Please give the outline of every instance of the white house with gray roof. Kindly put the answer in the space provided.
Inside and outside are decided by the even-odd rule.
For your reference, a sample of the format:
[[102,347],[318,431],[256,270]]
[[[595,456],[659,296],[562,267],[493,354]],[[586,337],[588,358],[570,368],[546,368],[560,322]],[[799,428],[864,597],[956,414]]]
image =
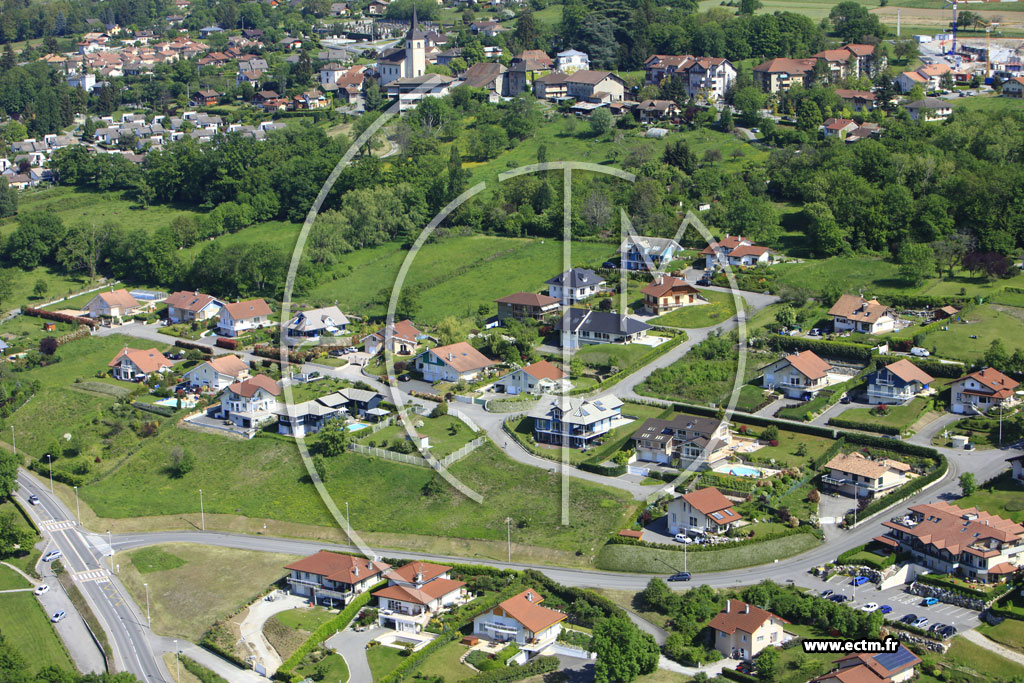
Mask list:
[[305,311],[301,311],[291,318],[285,326],[285,338],[288,345],[293,346],[308,343],[317,344],[322,336],[337,336],[345,333],[349,321],[336,305]]
[[651,326],[633,317],[612,312],[570,308],[556,324],[555,329],[559,334],[559,342],[562,347],[573,349],[590,344],[629,343],[645,337]]
[[583,268],[573,268],[545,281],[548,286],[548,295],[559,300],[564,305],[570,305],[586,299],[600,292],[605,283],[604,279],[592,270]]
[[592,400],[576,397],[564,397],[552,396],[543,398],[526,414],[533,419],[534,437],[538,443],[565,445],[571,448],[585,449],[596,439],[617,427],[627,424],[630,420],[621,415],[622,401],[613,395],[609,394]]

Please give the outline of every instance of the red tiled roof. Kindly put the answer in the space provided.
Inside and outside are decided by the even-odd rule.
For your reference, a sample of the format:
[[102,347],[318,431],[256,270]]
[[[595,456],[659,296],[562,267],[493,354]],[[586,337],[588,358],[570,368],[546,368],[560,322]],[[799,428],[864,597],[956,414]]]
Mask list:
[[421,574],[421,582],[431,580],[442,575],[451,570],[450,566],[441,565],[425,562],[416,561],[405,565],[392,571],[389,576],[394,580],[401,580],[410,583],[415,583],[417,574]]
[[273,396],[277,396],[281,394],[281,389],[277,382],[263,374],[260,374],[242,381],[234,383],[228,386],[228,390],[237,395],[245,397],[250,397],[256,394],[259,389],[263,389]]
[[333,581],[352,584],[373,576],[378,575],[389,569],[391,565],[349,555],[322,550],[313,555],[303,558],[285,566],[285,569],[300,571],[323,576]]
[[371,595],[378,598],[382,597],[422,605],[426,605],[465,586],[465,582],[448,579],[434,579],[420,588],[398,585],[392,585],[375,592]]
[[754,245],[741,245],[732,250],[729,254],[729,257],[756,256],[758,257],[769,251],[769,247]]
[[214,301],[214,297],[195,291],[182,291],[172,293],[164,302],[169,307],[173,307],[182,310],[197,312],[209,304]]
[[213,358],[206,362],[218,372],[235,377],[248,369],[248,364],[243,360],[232,354],[225,355]]
[[499,304],[503,303],[513,305],[518,305],[540,307],[544,307],[558,304],[559,300],[553,297],[537,293],[520,292],[509,295],[495,300]]
[[269,305],[262,299],[251,300],[225,304],[223,310],[227,312],[233,320],[238,320],[261,316],[268,316],[272,313]]
[[903,358],[886,366],[884,368],[897,377],[906,382],[918,381],[924,384],[928,384],[935,380],[919,367],[907,359]]
[[151,348],[146,350],[141,350],[124,347],[107,366],[112,367],[119,365],[122,359],[126,357],[142,372],[146,374],[152,373],[171,366],[172,364],[164,355],[155,348]]
[[786,356],[785,360],[799,372],[809,379],[819,379],[826,376],[828,372],[833,366],[819,357],[811,351],[805,350]]
[[913,506],[909,509],[925,517],[911,529],[892,522],[883,522],[884,526],[897,529],[918,539],[922,544],[931,546],[939,550],[945,549],[954,555],[964,552],[980,556],[991,556],[998,551],[969,547],[975,544],[982,544],[989,539],[1007,543],[1014,543],[1024,538],[1024,526],[975,508],[962,508],[943,501]]
[[489,359],[476,349],[466,342],[458,342],[453,344],[434,348],[427,352],[435,356],[448,366],[461,373],[493,366],[496,362]]
[[764,624],[768,620],[773,618],[783,623],[789,623],[788,621],[756,606],[737,600],[730,599],[727,603],[727,608],[715,616],[710,623],[711,628],[731,635],[738,630],[751,634]]
[[817,60],[812,58],[802,59],[776,58],[767,61],[753,68],[754,71],[770,73],[786,73],[792,75],[796,74],[803,75],[809,74],[813,69]]
[[565,619],[566,615],[561,612],[544,607],[539,604],[544,598],[533,589],[527,589],[521,593],[500,603],[498,607],[505,611],[509,616],[517,621],[530,631],[535,634]]
[[874,299],[868,300],[862,296],[846,294],[841,296],[837,302],[828,310],[828,315],[854,319],[858,321],[875,322],[890,311],[889,307]]
[[688,294],[695,294],[700,292],[696,288],[689,284],[683,279],[670,276],[663,276],[641,289],[642,293],[654,297],[659,297],[672,292],[676,292]]
[[683,499],[704,515],[708,516],[719,512],[721,519],[712,518],[719,524],[726,524],[743,518],[732,509],[732,504],[716,487],[708,487],[682,495]]
[[113,291],[100,293],[96,296],[109,307],[135,308],[141,305],[126,289],[119,289]]
[[993,396],[997,398],[1005,398],[1011,395],[1014,389],[1018,387],[1019,383],[1000,372],[992,368],[986,368],[969,374],[957,380],[959,382],[970,378],[975,380],[993,392]]
[[546,379],[557,380],[566,377],[565,373],[548,361],[540,361],[523,367],[522,370],[531,376],[537,379]]

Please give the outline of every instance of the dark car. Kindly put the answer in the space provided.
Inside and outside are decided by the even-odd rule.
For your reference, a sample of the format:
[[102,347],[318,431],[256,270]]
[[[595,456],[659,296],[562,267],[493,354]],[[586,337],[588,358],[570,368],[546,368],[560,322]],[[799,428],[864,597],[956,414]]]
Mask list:
[[737,665],[736,670],[737,671],[744,674],[751,675],[753,672],[753,667],[751,663],[743,661]]
[[690,581],[692,575],[688,572],[679,572],[669,577],[668,581]]
[[824,598],[828,598],[830,596],[834,594],[834,591],[831,589],[826,589],[820,593],[820,597]]
[[950,638],[958,633],[958,629],[952,625],[950,625],[943,628],[939,633],[944,639]]
[[908,614],[899,620],[899,621],[906,624],[910,624],[914,622],[918,619],[917,615],[913,614]]
[[703,276],[695,283],[699,286],[712,286],[712,279],[707,276]]
[[607,261],[602,264],[602,268],[607,268],[614,269],[619,267],[619,264],[613,261]]
[[845,602],[846,596],[839,594],[833,594],[827,599],[833,602],[840,603]]

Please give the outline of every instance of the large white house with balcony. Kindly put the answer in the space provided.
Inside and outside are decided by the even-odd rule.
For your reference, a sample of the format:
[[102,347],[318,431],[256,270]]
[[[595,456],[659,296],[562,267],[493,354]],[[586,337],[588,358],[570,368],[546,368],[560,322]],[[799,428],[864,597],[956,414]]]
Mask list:
[[308,597],[315,602],[330,600],[346,604],[354,597],[381,581],[385,572],[390,568],[389,564],[344,554],[323,550],[285,566],[289,573],[286,578],[291,592],[297,595]]
[[621,415],[622,401],[611,394],[592,400],[580,398],[555,396],[543,398],[528,413],[528,417],[532,418],[534,438],[538,443],[567,446],[571,448],[585,449],[596,439],[629,421]]
[[466,595],[464,582],[451,579],[449,575],[452,567],[416,561],[388,573],[389,586],[371,594],[378,599],[378,622],[380,626],[403,632],[420,633],[433,616],[447,608],[464,602]]
[[950,409],[952,413],[972,415],[978,412],[986,412],[995,407],[1004,409],[1017,404],[1019,399],[1015,391],[1020,384],[994,368],[985,368],[979,371],[971,373],[955,381],[951,386]]
[[909,507],[909,514],[882,523],[888,532],[874,540],[912,555],[913,561],[939,573],[956,574],[968,579],[985,583],[1001,582],[1010,577],[1024,565],[1024,526],[1014,522],[974,508],[962,508],[943,501]]
[[926,390],[934,379],[911,361],[904,358],[879,369],[868,375],[866,395],[870,404],[901,404],[910,400],[922,391]]
[[545,607],[540,604],[544,599],[537,591],[531,588],[500,603],[495,607],[475,617],[473,624],[473,633],[493,641],[502,642],[514,642],[531,657],[556,641],[561,629],[561,622],[567,618],[564,613]]
[[857,451],[845,454],[839,453],[824,466],[829,472],[822,476],[822,483],[830,490],[856,498],[873,498],[883,495],[905,483],[911,468],[909,464],[891,459],[871,459]]

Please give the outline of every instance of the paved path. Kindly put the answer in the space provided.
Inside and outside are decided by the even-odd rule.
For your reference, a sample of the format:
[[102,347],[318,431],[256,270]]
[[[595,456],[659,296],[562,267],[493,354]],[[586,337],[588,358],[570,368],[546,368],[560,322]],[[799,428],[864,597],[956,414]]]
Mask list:
[[366,645],[384,632],[379,628],[373,628],[363,632],[357,632],[351,629],[340,632],[327,639],[326,645],[334,650],[344,658],[350,673],[349,680],[353,682],[372,681],[373,679],[366,655]]
[[265,636],[263,630],[265,622],[273,615],[304,605],[307,601],[300,596],[287,594],[279,595],[278,599],[273,601],[260,600],[250,605],[246,615],[240,625],[240,636],[255,652],[257,659],[266,669],[268,675],[273,675],[282,664],[281,658]]
[[1024,654],[1004,646],[991,640],[975,630],[970,630],[965,632],[961,633],[966,639],[990,651],[1014,662],[1020,665],[1024,666]]
[[659,661],[659,668],[692,677],[701,672],[705,673],[710,679],[720,675],[723,669],[734,669],[739,664],[739,660],[728,658],[700,667],[688,667],[680,664],[661,655]]

